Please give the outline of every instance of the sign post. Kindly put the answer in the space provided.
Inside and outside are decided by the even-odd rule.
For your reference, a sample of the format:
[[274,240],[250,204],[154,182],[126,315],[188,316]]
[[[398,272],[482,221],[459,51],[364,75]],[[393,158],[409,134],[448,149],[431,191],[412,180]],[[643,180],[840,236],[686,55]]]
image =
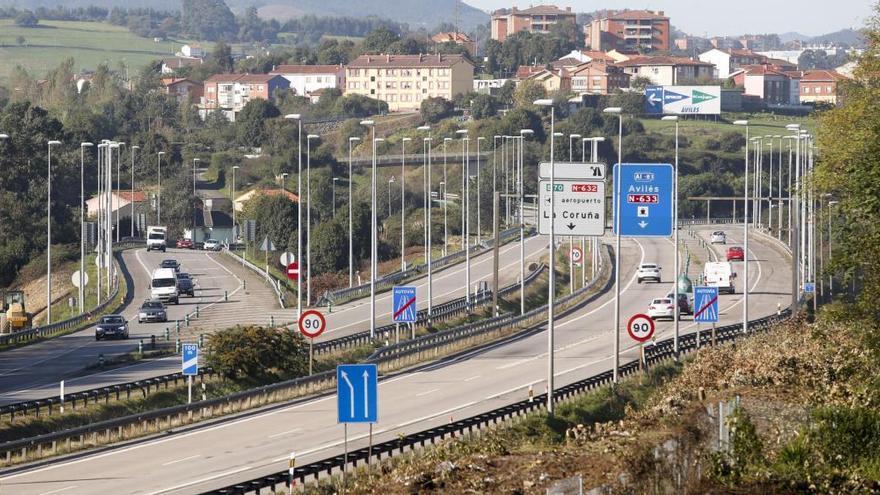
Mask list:
[[302,334],[309,339],[309,375],[312,375],[313,363],[313,343],[314,339],[322,334],[326,328],[326,320],[324,316],[320,311],[312,309],[303,312],[299,319],[298,324],[299,329]]
[[631,338],[639,343],[639,361],[642,368],[646,367],[643,343],[651,339],[654,334],[655,326],[653,319],[644,314],[634,314],[629,320],[627,324],[627,331]]
[[719,319],[719,307],[718,294],[719,292],[717,287],[698,286],[694,288],[694,321],[698,324],[697,342],[697,346],[700,347],[700,342],[699,323],[712,323],[712,342],[714,347],[715,341],[715,325]]
[[377,366],[373,364],[360,364],[356,365],[337,365],[337,405],[338,423],[344,423],[344,449],[343,482],[344,486],[348,455],[347,440],[347,427],[349,423],[370,423],[370,435],[368,455],[368,464],[371,457],[372,437],[372,424],[377,422],[378,416],[378,375]]
[[198,374],[198,359],[199,349],[197,344],[182,344],[182,375],[187,376],[188,390],[188,404],[192,404],[192,377]]
[[295,452],[291,452],[289,456],[288,470],[289,476],[289,486],[288,495],[292,495],[294,490],[295,482],[294,478],[295,464],[295,456],[296,456]]

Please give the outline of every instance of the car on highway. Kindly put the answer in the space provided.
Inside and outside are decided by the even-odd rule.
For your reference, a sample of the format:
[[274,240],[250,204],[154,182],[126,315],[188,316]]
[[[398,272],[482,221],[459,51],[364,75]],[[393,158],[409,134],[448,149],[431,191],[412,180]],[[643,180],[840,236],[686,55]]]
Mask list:
[[151,278],[150,287],[151,298],[160,300],[164,303],[170,303],[179,304],[179,296],[177,286],[177,275],[174,269],[170,268],[158,268],[154,270]]
[[711,234],[710,241],[711,244],[726,244],[726,233],[723,231],[716,231]]
[[99,341],[105,338],[115,337],[125,339],[129,339],[129,334],[128,323],[122,315],[114,314],[102,316],[98,322],[96,327],[95,336],[96,340]]
[[189,239],[179,239],[178,241],[177,239],[176,247],[182,249],[193,249],[194,247],[193,241]]
[[744,261],[744,251],[742,247],[734,246],[727,249],[726,255],[726,259],[728,262],[733,261]]
[[166,259],[161,262],[160,266],[161,268],[165,268],[174,269],[176,273],[180,271],[180,265],[178,261],[174,259]]
[[221,245],[219,241],[214,239],[209,239],[204,242],[203,246],[204,250],[217,251],[221,250]]
[[189,295],[190,297],[194,297],[194,281],[189,273],[179,272],[177,275],[177,279],[178,295]]
[[643,263],[639,265],[636,275],[638,284],[645,280],[652,280],[658,283],[661,283],[661,267],[655,263]]
[[148,322],[168,322],[166,306],[159,300],[153,299],[146,299],[138,310],[137,323]]
[[[679,314],[693,314],[691,295],[684,293],[679,293],[678,295],[679,305]],[[665,297],[671,300],[675,299],[673,292],[669,292]]]
[[674,319],[674,312],[675,308],[672,298],[654,298],[650,304],[648,310],[648,316],[655,320],[662,318]]

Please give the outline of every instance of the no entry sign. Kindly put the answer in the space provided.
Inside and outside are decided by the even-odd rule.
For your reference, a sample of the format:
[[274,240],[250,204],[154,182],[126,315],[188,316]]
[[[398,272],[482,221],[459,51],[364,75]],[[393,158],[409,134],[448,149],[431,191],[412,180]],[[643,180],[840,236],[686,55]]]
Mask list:
[[287,267],[287,274],[288,278],[294,281],[298,280],[299,276],[299,266],[297,262],[291,262]]

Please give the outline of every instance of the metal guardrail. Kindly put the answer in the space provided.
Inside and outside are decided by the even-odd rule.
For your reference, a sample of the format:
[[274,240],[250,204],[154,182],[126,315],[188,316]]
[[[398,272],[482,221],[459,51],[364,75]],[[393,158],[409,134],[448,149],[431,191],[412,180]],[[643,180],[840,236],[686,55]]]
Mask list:
[[127,240],[114,245],[114,262],[117,274],[114,281],[114,289],[108,299],[87,312],[68,319],[40,327],[30,328],[0,335],[0,345],[13,344],[24,342],[38,338],[50,336],[73,329],[84,328],[92,323],[95,316],[105,310],[118,296],[120,288],[119,280],[120,264],[118,258],[119,250],[144,244],[135,240]]
[[[358,286],[325,292],[316,302],[316,306],[337,305],[368,295],[370,290],[370,284],[366,283]],[[408,268],[404,271],[397,271],[379,278],[375,281],[376,290],[385,290],[410,278],[420,276],[427,272],[427,263],[422,263]],[[464,249],[432,261],[432,270],[436,271],[459,262],[465,258],[467,253]],[[519,226],[502,231],[499,235],[502,244],[519,237]],[[494,246],[494,239],[489,239],[471,248],[471,256],[479,255]],[[530,235],[532,231],[526,228],[526,235]]]
[[[358,463],[364,463],[373,458],[379,461],[386,457],[414,450],[447,438],[471,433],[475,430],[491,426],[542,410],[546,407],[547,394],[539,395],[440,426],[423,430],[349,452],[347,456],[337,455],[294,468],[293,479],[302,485],[310,478],[318,479],[324,472],[328,475],[343,468],[346,462],[356,467]],[[204,492],[203,495],[241,495],[249,493],[260,494],[264,488],[274,492],[278,486],[289,486],[289,472],[285,470],[276,473]],[[730,342],[759,331],[764,331],[790,317],[790,309],[778,314],[748,322],[748,333],[743,333],[741,324],[733,324],[715,329],[715,343]],[[611,369],[554,390],[554,403],[562,403],[574,397],[612,383],[613,375]],[[649,366],[674,357],[673,338],[667,338],[645,349],[645,361]],[[687,353],[703,346],[709,346],[713,344],[711,331],[698,334],[687,334],[679,338],[680,352]],[[636,373],[640,366],[637,359],[621,365],[618,372],[622,378]]]
[[258,267],[249,261],[229,249],[222,249],[221,252],[231,257],[243,266],[258,274],[271,287],[275,293],[279,304],[282,309],[285,307],[279,281],[269,273]]

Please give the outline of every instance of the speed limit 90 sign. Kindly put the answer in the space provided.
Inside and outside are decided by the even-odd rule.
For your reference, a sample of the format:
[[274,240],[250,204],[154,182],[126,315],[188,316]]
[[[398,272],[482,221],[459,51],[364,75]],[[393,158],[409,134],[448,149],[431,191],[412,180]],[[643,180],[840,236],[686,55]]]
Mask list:
[[655,325],[653,319],[644,314],[636,314],[630,318],[627,324],[627,331],[631,338],[639,342],[644,342],[650,339],[654,335]]
[[298,323],[300,332],[307,338],[316,338],[326,329],[326,321],[324,315],[320,312],[316,310],[309,310],[302,313]]

